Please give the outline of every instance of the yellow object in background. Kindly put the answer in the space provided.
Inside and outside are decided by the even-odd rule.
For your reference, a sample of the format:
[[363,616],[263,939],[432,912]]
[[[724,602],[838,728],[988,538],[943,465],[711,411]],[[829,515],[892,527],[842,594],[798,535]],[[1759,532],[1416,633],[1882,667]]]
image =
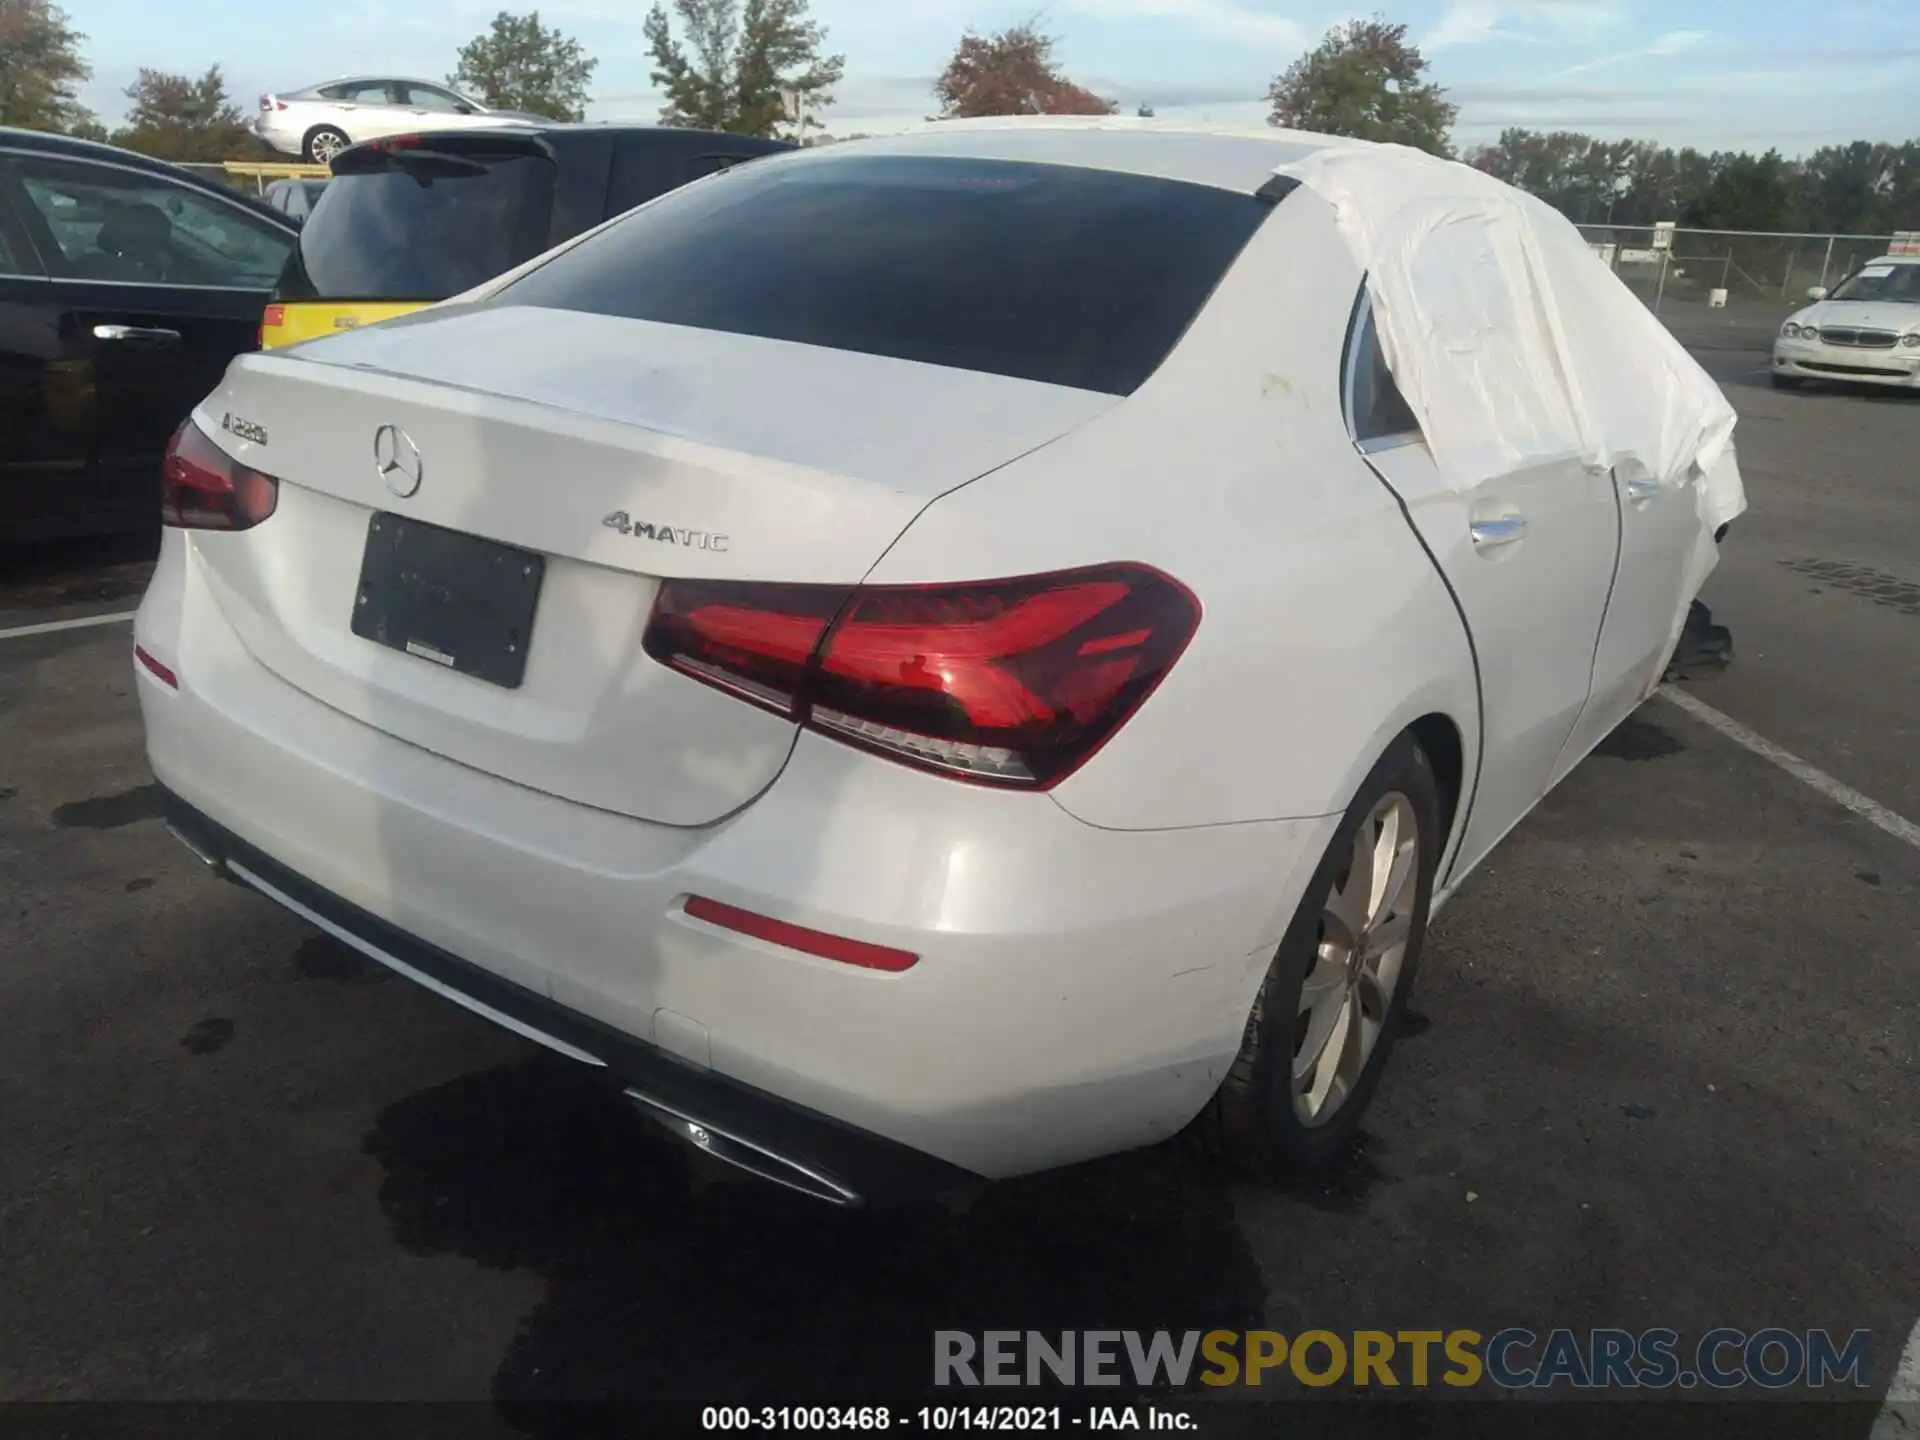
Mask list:
[[276,302],[265,307],[260,328],[259,342],[262,350],[279,348],[413,312],[431,302],[341,302],[316,301],[312,302]]

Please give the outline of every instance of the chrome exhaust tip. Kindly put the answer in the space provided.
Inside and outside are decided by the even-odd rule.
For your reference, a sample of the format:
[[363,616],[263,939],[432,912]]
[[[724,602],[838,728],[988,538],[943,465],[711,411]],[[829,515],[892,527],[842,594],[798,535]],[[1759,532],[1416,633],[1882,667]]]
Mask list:
[[228,878],[225,862],[206,848],[203,844],[170,820],[163,819],[163,829],[186,848],[210,870],[224,878]]
[[848,1186],[796,1160],[781,1155],[762,1144],[731,1133],[685,1113],[637,1089],[629,1088],[624,1093],[642,1114],[679,1139],[719,1161],[770,1182],[837,1206],[853,1208],[863,1205],[863,1197]]

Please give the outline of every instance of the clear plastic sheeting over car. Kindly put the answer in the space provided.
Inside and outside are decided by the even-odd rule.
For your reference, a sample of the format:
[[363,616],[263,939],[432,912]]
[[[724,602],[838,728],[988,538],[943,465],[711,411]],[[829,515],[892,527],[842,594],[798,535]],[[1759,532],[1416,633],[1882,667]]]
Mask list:
[[1480,476],[1577,454],[1589,467],[1696,487],[1704,534],[1694,584],[1713,566],[1712,534],[1746,507],[1731,443],[1736,415],[1717,385],[1660,322],[1598,262],[1574,226],[1552,208],[1470,167],[1400,146],[1346,143],[1322,148],[1278,168],[1332,205],[1340,232],[1364,269],[1384,352],[1441,471],[1464,491]]

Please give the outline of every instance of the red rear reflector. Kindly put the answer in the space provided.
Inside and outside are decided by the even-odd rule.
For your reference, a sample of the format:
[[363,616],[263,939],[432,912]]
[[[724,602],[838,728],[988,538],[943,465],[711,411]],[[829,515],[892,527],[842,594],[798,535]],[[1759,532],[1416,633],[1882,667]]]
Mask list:
[[136,644],[134,654],[137,661],[156,677],[169,687],[177,689],[177,679],[172,671],[158,661],[142,647]]
[[173,435],[162,463],[161,504],[163,525],[193,529],[244,530],[270,518],[277,505],[277,480],[232,459],[189,418]]
[[683,907],[686,913],[704,922],[822,958],[896,974],[917,964],[917,954],[838,936],[787,923],[700,896],[688,896]]
[[1159,682],[1188,643],[1200,619],[1199,603],[1185,587],[1149,566],[1118,564],[1046,575],[942,586],[841,587],[665,581],[658,595],[644,644],[653,658],[842,740],[913,764],[980,781],[1045,788],[1070,774],[1112,736]]

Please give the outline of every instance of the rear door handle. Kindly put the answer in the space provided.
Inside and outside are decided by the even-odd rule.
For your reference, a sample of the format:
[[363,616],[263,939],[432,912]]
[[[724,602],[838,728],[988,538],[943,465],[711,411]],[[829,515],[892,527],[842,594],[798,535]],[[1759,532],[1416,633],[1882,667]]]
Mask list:
[[1656,478],[1648,476],[1635,478],[1627,481],[1624,487],[1626,498],[1632,502],[1646,502],[1658,497],[1663,489],[1661,482]]
[[180,331],[167,328],[130,326],[122,324],[97,324],[92,327],[92,334],[95,339],[103,341],[148,346],[177,346],[181,341]]
[[1475,548],[1482,551],[1512,544],[1522,540],[1527,535],[1529,526],[1526,517],[1516,514],[1509,514],[1496,518],[1471,522],[1470,533]]

